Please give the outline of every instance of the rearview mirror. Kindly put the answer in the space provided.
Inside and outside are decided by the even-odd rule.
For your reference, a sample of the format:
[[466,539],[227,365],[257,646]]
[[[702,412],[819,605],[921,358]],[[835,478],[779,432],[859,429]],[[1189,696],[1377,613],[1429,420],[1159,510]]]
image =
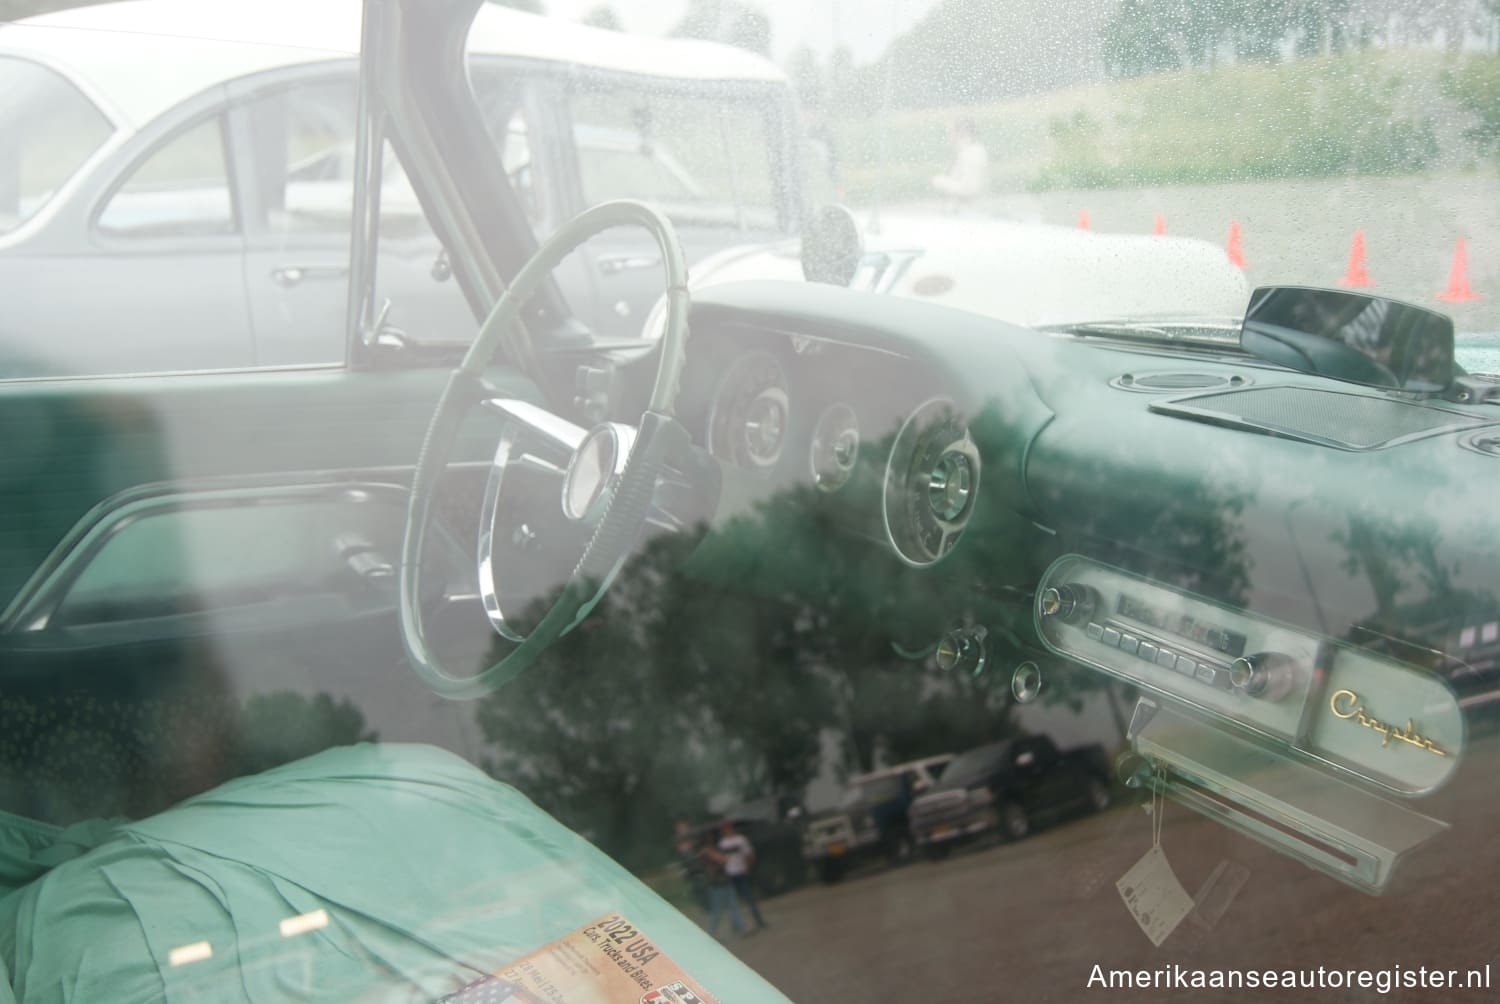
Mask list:
[[863,256],[863,240],[853,214],[841,205],[831,204],[816,211],[807,223],[801,241],[801,264],[805,280],[843,286],[848,286],[855,276]]
[[1454,326],[1450,317],[1416,305],[1348,291],[1300,287],[1261,287],[1253,291],[1241,329],[1241,346],[1250,354],[1293,369],[1366,385],[1422,392],[1441,392],[1454,380]]

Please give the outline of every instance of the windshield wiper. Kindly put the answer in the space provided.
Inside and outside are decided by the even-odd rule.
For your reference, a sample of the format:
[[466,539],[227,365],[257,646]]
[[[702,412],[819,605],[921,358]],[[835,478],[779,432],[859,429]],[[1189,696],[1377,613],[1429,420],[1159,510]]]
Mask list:
[[1197,346],[1240,351],[1240,323],[1237,319],[1214,319],[1135,321],[1127,320],[1088,322],[1043,326],[1042,330],[1087,336],[1098,336],[1143,341]]

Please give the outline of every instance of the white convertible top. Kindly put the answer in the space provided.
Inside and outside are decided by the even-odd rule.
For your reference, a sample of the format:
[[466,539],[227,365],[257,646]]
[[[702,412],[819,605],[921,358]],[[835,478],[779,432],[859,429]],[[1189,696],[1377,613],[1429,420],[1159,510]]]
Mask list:
[[[29,56],[66,76],[124,128],[139,128],[174,105],[206,89],[249,74],[302,63],[352,58],[360,49],[361,4],[356,0],[126,0],[37,16],[0,26],[0,54]],[[469,40],[470,52],[528,58],[673,79],[786,81],[776,65],[748,51],[711,42],[632,36],[485,4],[476,18]]]

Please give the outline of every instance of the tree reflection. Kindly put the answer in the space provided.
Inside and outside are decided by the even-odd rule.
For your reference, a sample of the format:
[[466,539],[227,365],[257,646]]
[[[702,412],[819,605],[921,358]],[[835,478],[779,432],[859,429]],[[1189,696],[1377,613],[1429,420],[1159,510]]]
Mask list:
[[256,773],[336,746],[378,741],[378,734],[367,728],[363,713],[347,698],[335,699],[324,692],[309,697],[289,690],[248,697],[238,715],[238,731],[240,738],[235,750],[235,774]]

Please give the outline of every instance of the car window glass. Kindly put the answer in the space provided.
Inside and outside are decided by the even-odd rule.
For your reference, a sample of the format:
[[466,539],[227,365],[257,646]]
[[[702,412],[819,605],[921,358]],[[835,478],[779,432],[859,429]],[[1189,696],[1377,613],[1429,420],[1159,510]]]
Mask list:
[[[246,273],[262,355],[286,363],[339,363],[346,357],[343,337],[351,231],[356,192],[356,81],[352,75],[299,83],[262,93],[244,105],[258,211]],[[388,140],[382,147],[375,270],[377,304],[391,303],[385,317],[386,331],[423,340],[460,341],[472,336],[476,324],[452,274],[451,263],[428,221],[401,160]]]
[[949,767],[944,776],[944,782],[950,785],[966,784],[982,777],[989,772],[1004,754],[1004,748],[989,746],[972,750],[958,757]]
[[550,230],[552,223],[545,205],[548,184],[556,185],[556,177],[546,177],[548,166],[540,155],[545,146],[541,136],[534,141],[536,129],[526,98],[525,80],[516,70],[488,64],[481,60],[471,60],[474,93],[491,141],[500,155],[502,168],[534,231],[541,235]]
[[589,204],[621,198],[642,199],[657,203],[678,223],[757,229],[774,229],[776,221],[769,127],[764,108],[751,101],[631,88],[603,89],[579,89],[572,97],[573,132],[584,200]]
[[113,194],[98,217],[97,229],[111,236],[142,238],[224,235],[235,231],[235,218],[227,168],[221,120],[215,116],[186,129],[151,153]]
[[[252,101],[248,107],[252,155],[266,229],[286,240],[295,240],[295,234],[330,234],[342,237],[349,233],[354,196],[357,94],[353,78],[333,82],[305,84],[278,90]],[[382,160],[381,236],[396,239],[431,233],[402,165],[387,142]]]
[[114,129],[99,108],[57,72],[25,59],[0,55],[0,149],[0,236],[32,218],[70,177],[110,136]]

